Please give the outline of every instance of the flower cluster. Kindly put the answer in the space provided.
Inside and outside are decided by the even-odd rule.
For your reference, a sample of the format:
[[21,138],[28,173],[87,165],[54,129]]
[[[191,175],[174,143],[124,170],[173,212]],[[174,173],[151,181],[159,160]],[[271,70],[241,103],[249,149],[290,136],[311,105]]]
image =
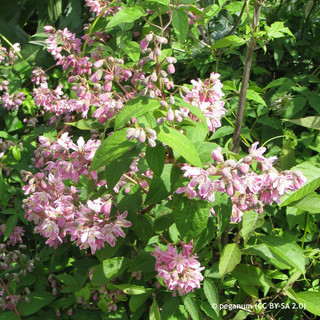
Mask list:
[[[302,187],[306,180],[300,171],[287,171],[279,172],[272,166],[277,157],[266,158],[262,155],[267,151],[265,147],[258,148],[258,142],[255,142],[249,150],[249,155],[237,162],[232,159],[225,160],[221,152],[221,148],[212,151],[212,157],[215,161],[215,165],[209,165],[207,169],[192,167],[186,164],[181,169],[185,171],[183,176],[191,179],[189,183],[185,186],[177,189],[175,193],[183,193],[192,199],[196,197],[214,202],[216,192],[226,193],[231,197],[233,205],[232,211],[231,222],[240,222],[245,211],[253,210],[262,213],[264,204],[279,203],[282,196],[290,191],[294,191]],[[256,163],[259,172],[255,172],[253,168]]]
[[227,110],[223,108],[224,106],[224,102],[222,99],[224,94],[221,90],[223,85],[219,79],[220,74],[212,72],[210,75],[210,78],[203,81],[198,78],[198,81],[192,80],[193,87],[192,91],[186,88],[185,87],[182,93],[184,100],[197,107],[200,109],[206,118],[208,127],[210,131],[214,132],[216,128],[221,127],[221,119],[225,114]]
[[156,245],[156,250],[151,253],[156,259],[155,269],[158,273],[158,277],[162,278],[168,290],[177,291],[180,295],[184,295],[191,291],[193,292],[195,288],[200,288],[200,283],[203,279],[201,272],[205,267],[200,267],[200,264],[197,260],[197,255],[192,255],[193,247],[193,243],[191,242],[188,244],[182,244],[182,253],[178,253],[177,248],[167,244],[167,250],[163,251]]
[[90,165],[96,150],[100,144],[100,140],[89,140],[85,143],[84,139],[80,137],[75,144],[66,132],[60,138],[53,142],[48,138],[41,136],[39,140],[41,144],[35,151],[34,165],[41,171],[34,175],[29,172],[21,172],[24,180],[30,179],[29,184],[24,186],[23,189],[28,198],[24,200],[23,206],[26,211],[25,217],[37,225],[35,231],[48,239],[46,243],[50,246],[56,247],[67,240],[67,235],[82,249],[90,248],[93,253],[103,247],[106,241],[113,247],[118,236],[125,237],[123,229],[131,226],[131,222],[125,220],[128,212],[112,214],[112,201],[108,194],[103,197],[81,203],[79,197],[81,193],[81,187],[77,186],[82,176],[87,180],[93,180],[98,187],[105,187],[106,180],[99,181],[96,171],[89,172]]

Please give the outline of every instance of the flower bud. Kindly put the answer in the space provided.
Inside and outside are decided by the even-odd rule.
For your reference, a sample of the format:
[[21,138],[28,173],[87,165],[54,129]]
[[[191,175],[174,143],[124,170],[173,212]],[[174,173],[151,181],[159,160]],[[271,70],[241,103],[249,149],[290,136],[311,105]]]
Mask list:
[[174,114],[172,109],[170,107],[169,109],[166,116],[167,120],[172,121],[174,120]]
[[169,64],[168,67],[168,73],[171,74],[175,73],[175,68],[173,64]]

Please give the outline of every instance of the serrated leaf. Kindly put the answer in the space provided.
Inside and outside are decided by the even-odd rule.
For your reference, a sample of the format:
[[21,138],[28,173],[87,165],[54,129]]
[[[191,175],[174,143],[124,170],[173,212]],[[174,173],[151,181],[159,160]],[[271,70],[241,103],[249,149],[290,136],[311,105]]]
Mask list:
[[195,238],[206,228],[210,210],[211,204],[207,201],[192,199],[192,200],[180,195],[175,195],[173,202],[173,215],[175,223],[179,232],[186,243],[190,242],[191,240]]
[[18,216],[17,215],[13,215],[9,217],[6,223],[5,233],[4,240],[5,242],[8,238],[12,233],[14,228],[17,224],[18,220]]
[[290,240],[278,237],[272,236],[266,236],[258,238],[268,246],[270,250],[277,254],[278,256],[303,274],[305,273],[305,260],[304,256],[303,251],[300,246]]
[[264,223],[264,216],[254,211],[248,211],[247,213],[246,211],[242,218],[242,223],[241,236],[242,236],[244,240],[244,244],[246,244],[254,230],[257,228],[261,227]]
[[183,304],[190,315],[192,320],[200,320],[200,314],[197,305],[192,296],[191,293],[188,293],[188,294],[182,297]]
[[252,100],[256,102],[265,106],[266,106],[266,103],[265,102],[256,91],[249,89],[248,89],[246,94],[246,98],[249,100]]
[[151,320],[161,320],[161,318],[158,304],[156,300],[154,299],[150,309],[149,318]]
[[219,272],[222,278],[224,278],[225,274],[226,274],[234,270],[236,266],[240,263],[241,259],[241,251],[236,243],[231,243],[233,244],[227,244],[222,251],[219,263]]
[[293,37],[295,36],[291,33],[290,29],[284,26],[284,22],[276,21],[270,27],[268,26],[265,27],[268,37],[272,39],[273,38],[280,38],[284,36],[284,34],[287,34]]
[[290,122],[301,126],[313,129],[320,130],[320,116],[309,116],[311,117],[307,117],[298,119],[284,119],[282,120]]
[[169,146],[178,153],[190,163],[198,167],[202,167],[202,164],[196,149],[188,138],[184,135],[178,131],[172,128],[168,127],[160,127],[157,135],[157,139],[163,143]]
[[130,23],[140,18],[144,15],[144,9],[138,6],[135,6],[133,7],[124,8],[119,11],[112,17],[107,26],[107,29],[110,29],[120,24],[125,23]]
[[126,133],[127,127],[120,130],[115,132],[114,132],[103,141],[100,146],[96,152],[91,164],[90,170],[95,170],[103,166],[107,165],[114,160],[118,158],[132,148],[137,144],[135,141],[129,141],[126,137]]
[[186,38],[187,33],[189,28],[189,23],[187,13],[181,10],[174,10],[172,14],[172,25],[175,32],[180,43],[183,44]]
[[314,191],[319,187],[320,187],[320,168],[309,162],[304,162],[290,169],[293,170],[297,170],[301,171],[303,175],[307,178],[307,182],[298,190],[288,195],[285,195],[282,199],[280,205],[280,207],[286,206],[290,204],[291,202],[299,200],[308,194],[313,192]]

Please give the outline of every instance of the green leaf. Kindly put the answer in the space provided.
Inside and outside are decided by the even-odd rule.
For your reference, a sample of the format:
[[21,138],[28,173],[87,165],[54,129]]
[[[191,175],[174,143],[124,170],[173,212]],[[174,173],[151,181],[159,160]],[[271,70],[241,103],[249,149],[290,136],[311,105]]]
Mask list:
[[304,127],[320,130],[320,116],[309,116],[311,117],[307,117],[298,119],[283,119],[284,121],[288,121]]
[[308,98],[309,105],[316,111],[317,111],[318,114],[320,114],[320,95],[315,92],[312,92],[310,96]]
[[278,22],[274,22],[270,27],[267,26],[265,27],[268,37],[272,39],[273,38],[280,38],[284,36],[284,34],[287,34],[293,37],[295,36],[291,33],[290,29],[284,26],[284,22],[276,21]]
[[233,134],[234,130],[234,127],[228,126],[224,126],[215,131],[214,135],[213,133],[209,140],[213,140],[227,136]]
[[246,94],[246,98],[249,100],[252,100],[256,102],[265,106],[266,106],[266,103],[265,102],[256,91],[249,89],[248,89]]
[[69,125],[75,127],[81,130],[85,130],[100,129],[104,129],[105,127],[105,125],[101,124],[97,121],[92,119],[83,119],[73,122],[67,122],[64,124]]
[[190,104],[184,100],[180,97],[175,97],[175,104],[187,109],[191,111],[191,113],[201,120],[201,123],[206,130],[208,134],[208,128],[206,120],[206,117],[204,116],[202,111],[197,107]]
[[151,295],[151,293],[144,293],[146,294],[132,295],[130,298],[129,303],[129,307],[132,312],[134,312],[138,310],[145,302]]
[[320,187],[320,168],[315,166],[313,163],[308,162],[304,162],[290,169],[293,170],[297,170],[301,171],[303,175],[307,178],[307,182],[298,190],[288,195],[286,195],[282,198],[282,202],[280,203],[280,207],[286,206],[290,204],[291,202],[296,201],[302,198],[308,194],[311,193]]
[[21,315],[24,316],[28,316],[35,313],[47,305],[56,298],[51,293],[44,291],[40,291],[42,292],[33,292],[28,295],[29,300],[31,301],[28,303],[23,303],[21,311]]
[[265,243],[261,244],[255,245],[245,249],[245,252],[249,254],[256,255],[257,255],[262,258],[266,261],[273,264],[276,268],[281,269],[290,269],[290,265],[284,260],[270,249]]
[[198,200],[192,199],[192,200],[180,195],[174,195],[173,204],[173,216],[178,230],[181,235],[186,243],[188,243],[195,238],[206,228],[210,210],[211,205],[208,201]]
[[110,29],[120,24],[125,23],[130,23],[140,18],[144,15],[144,9],[138,6],[134,6],[134,7],[123,8],[123,9],[119,11],[112,17],[107,26],[107,29],[111,30]]
[[211,279],[207,278],[205,278],[203,286],[204,293],[216,316],[216,318],[220,317],[219,305],[219,301],[218,292],[216,287]]
[[231,35],[221,39],[215,42],[212,46],[213,49],[223,48],[230,47],[243,46],[241,45],[245,44],[245,40],[235,35]]
[[303,275],[305,272],[305,260],[304,256],[303,251],[300,246],[290,240],[278,237],[272,236],[259,237],[259,239],[269,247],[269,249],[275,253],[294,268],[301,272]]
[[146,159],[149,166],[156,176],[160,176],[162,172],[164,167],[165,157],[165,150],[162,144],[160,143],[153,147],[147,146],[146,151]]
[[100,285],[109,281],[123,273],[128,267],[130,263],[130,259],[123,257],[115,257],[113,258],[104,260],[103,263],[97,266],[93,273],[92,280],[93,283]]
[[149,318],[151,320],[161,320],[160,311],[159,312],[159,307],[156,300],[154,299],[150,309]]
[[[126,284],[120,284],[118,285],[114,285],[114,286],[122,291],[127,294],[132,295],[138,295],[146,293],[148,291],[145,287],[136,285]],[[149,290],[150,291],[150,288]]]
[[312,213],[319,214],[320,212],[320,195],[314,192],[313,192],[311,193],[310,193],[301,199],[290,203],[290,206],[306,211]]
[[90,170],[95,170],[103,166],[107,165],[114,160],[118,158],[125,153],[131,149],[136,145],[136,141],[129,141],[126,137],[126,133],[127,127],[120,130],[115,132],[114,132],[103,141],[100,146],[96,152],[91,164]]
[[6,226],[4,240],[5,242],[12,233],[14,228],[17,224],[18,220],[18,216],[16,215],[11,215],[8,219],[6,223]]
[[285,117],[287,122],[289,117],[290,119],[293,117],[306,106],[307,98],[302,96],[298,96],[294,98],[289,102],[289,106],[286,109],[284,116],[284,119]]
[[249,266],[244,264],[239,264],[236,268],[232,273],[232,276],[236,278],[238,282],[240,287],[248,294],[256,298],[259,298],[257,291],[254,287],[262,287],[264,290],[264,295],[266,295],[270,287],[275,287],[271,280],[267,277],[263,271],[257,267],[253,266]]
[[139,149],[141,148],[134,148],[134,149],[127,152],[122,155],[118,158],[109,163],[105,168],[105,176],[107,183],[108,189],[112,190],[119,180],[123,174],[129,171],[130,166],[135,159],[138,155],[141,150]]
[[150,2],[154,2],[168,6],[170,5],[170,0],[147,0]]
[[234,270],[236,266],[240,263],[241,259],[241,251],[239,248],[238,244],[234,243],[230,244],[227,244],[223,249],[219,263],[219,272],[222,278],[224,278],[225,274],[226,274]]
[[193,320],[200,320],[200,314],[196,303],[193,298],[191,293],[188,293],[188,294],[182,297],[183,304]]
[[288,287],[285,291],[289,298],[295,301],[300,304],[300,303],[311,313],[315,315],[320,316],[320,293],[318,292],[309,291],[299,292],[294,292],[294,290]]
[[0,320],[17,320],[22,319],[12,311],[8,311],[6,312],[2,312],[0,315]]
[[146,205],[153,204],[158,202],[168,197],[174,191],[174,185],[176,181],[179,176],[180,170],[177,170],[177,168],[171,164],[165,164],[163,171],[160,177],[154,175],[150,185],[149,190],[145,202]]
[[157,135],[157,139],[163,143],[164,143],[170,147],[184,158],[193,165],[198,167],[202,167],[202,164],[196,149],[188,138],[184,135],[178,131],[172,128],[168,127],[159,127],[159,131]]
[[244,240],[244,244],[246,244],[255,229],[261,227],[264,223],[264,215],[258,213],[254,211],[248,211],[247,213],[246,211],[242,218],[242,224],[241,235]]
[[130,100],[120,111],[117,115],[115,123],[115,130],[116,130],[126,125],[127,122],[133,118],[136,118],[156,109],[160,106],[160,104],[158,100],[149,98],[144,96],[140,96],[142,97],[135,98]]
[[232,202],[230,197],[225,193],[223,194],[219,192],[218,191],[215,195],[215,200],[213,204],[214,209],[217,216],[218,222],[218,226],[217,237],[219,238],[222,234],[230,222],[230,218],[232,213]]
[[182,44],[185,42],[186,37],[189,27],[189,23],[187,13],[182,10],[174,10],[172,16],[172,25],[175,32],[177,36],[179,42]]
[[121,49],[130,57],[132,61],[137,62],[139,61],[140,57],[141,50],[139,45],[137,42],[131,41],[121,42]]

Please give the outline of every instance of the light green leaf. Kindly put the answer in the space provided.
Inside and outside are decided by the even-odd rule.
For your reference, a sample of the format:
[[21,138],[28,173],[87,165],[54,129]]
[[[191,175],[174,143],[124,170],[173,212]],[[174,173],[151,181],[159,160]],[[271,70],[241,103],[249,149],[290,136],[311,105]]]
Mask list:
[[183,44],[185,40],[189,27],[189,23],[187,13],[182,10],[174,10],[172,16],[172,25],[175,32],[180,43]]
[[105,283],[118,276],[124,272],[128,267],[130,263],[130,259],[123,257],[115,257],[113,258],[107,259],[103,261],[103,263],[97,266],[93,273],[92,280],[93,283],[101,285],[101,283]]
[[180,195],[175,195],[173,202],[173,217],[176,224],[178,230],[181,235],[186,243],[190,242],[191,240],[195,238],[206,228],[210,210],[211,205],[208,201],[198,200],[192,199],[192,200]]
[[266,236],[258,238],[269,247],[269,249],[275,253],[294,268],[301,272],[303,275],[305,272],[305,260],[304,256],[303,251],[300,246],[293,242],[289,240],[283,238],[272,236]]
[[159,107],[160,107],[160,105],[159,101],[155,99],[151,99],[143,96],[144,97],[140,97],[132,99],[123,107],[117,115],[115,122],[115,130],[117,130],[122,127],[126,125],[127,122],[133,118],[136,118],[145,114],[148,112],[153,111]]
[[133,41],[127,41],[121,43],[121,49],[130,57],[132,61],[137,62],[139,61],[141,51],[140,47],[138,43]]
[[219,272],[222,278],[224,278],[225,274],[230,272],[233,271],[236,266],[240,263],[241,259],[241,251],[239,248],[238,244],[234,243],[230,244],[227,244],[223,249],[219,263]]
[[197,305],[194,300],[190,292],[188,294],[182,297],[182,300],[186,309],[190,315],[192,319],[193,320],[200,320],[200,316],[199,311]]
[[290,169],[293,170],[297,170],[301,171],[303,175],[307,178],[307,182],[298,190],[288,195],[286,195],[282,198],[282,202],[280,203],[280,207],[286,206],[290,204],[291,202],[296,201],[302,198],[308,194],[313,192],[314,191],[319,187],[320,187],[320,168],[315,166],[313,163],[308,162],[304,162]]
[[114,132],[103,141],[100,146],[96,152],[91,164],[90,170],[95,170],[99,168],[108,164],[122,155],[128,151],[132,148],[138,144],[134,141],[130,141],[126,138],[126,134],[127,128],[120,129],[122,130]]
[[241,236],[242,236],[244,240],[244,244],[246,244],[255,229],[261,227],[264,223],[264,215],[258,213],[254,211],[248,211],[243,215],[242,222]]
[[319,214],[320,212],[320,195],[314,192],[310,193],[301,199],[297,201],[291,202],[290,205],[296,208],[312,213]]
[[231,35],[221,39],[215,42],[212,46],[213,49],[223,48],[230,47],[243,46],[241,45],[245,44],[245,40],[235,35]]
[[150,297],[151,293],[144,293],[146,294],[132,295],[130,298],[129,303],[129,307],[132,312],[134,312],[140,308],[149,297]]
[[159,127],[157,138],[161,142],[166,144],[183,157],[190,163],[195,166],[202,167],[202,164],[196,149],[189,139],[184,135],[178,131],[170,127]]
[[211,279],[207,278],[205,278],[203,286],[204,293],[216,316],[217,319],[220,315],[219,306],[219,301],[218,292],[216,287]]
[[307,117],[298,119],[283,119],[284,121],[288,121],[304,127],[320,130],[320,116],[309,116],[311,117]]
[[136,285],[126,284],[121,284],[117,285],[114,285],[114,286],[122,291],[127,294],[132,295],[138,295],[146,293],[148,291],[145,287]]
[[168,6],[170,5],[170,0],[147,0],[150,2],[154,2]]
[[154,300],[151,306],[149,315],[149,319],[152,320],[161,320],[160,311],[159,312],[159,307],[156,300],[154,298]]
[[64,124],[68,125],[73,126],[81,130],[85,130],[100,129],[104,129],[105,127],[105,125],[101,124],[97,121],[92,119],[82,119],[75,122],[67,122]]
[[306,310],[315,315],[320,316],[320,293],[318,292],[307,291],[301,292],[294,292],[294,290],[288,287],[285,291],[289,298],[290,298],[300,304],[300,302],[304,308],[305,305]]
[[279,38],[284,37],[284,34],[287,34],[293,37],[295,37],[294,36],[290,30],[290,29],[284,26],[284,22],[276,21],[278,22],[274,22],[270,27],[267,26],[265,27],[268,37],[272,39],[273,38]]
[[140,18],[144,15],[144,9],[138,6],[134,6],[134,7],[123,8],[123,9],[119,11],[112,17],[107,26],[107,29],[111,30],[110,29],[120,24],[125,23],[130,23]]
[[246,98],[249,100],[252,100],[256,102],[265,106],[266,106],[266,103],[265,102],[256,91],[249,89],[248,89],[246,94]]

